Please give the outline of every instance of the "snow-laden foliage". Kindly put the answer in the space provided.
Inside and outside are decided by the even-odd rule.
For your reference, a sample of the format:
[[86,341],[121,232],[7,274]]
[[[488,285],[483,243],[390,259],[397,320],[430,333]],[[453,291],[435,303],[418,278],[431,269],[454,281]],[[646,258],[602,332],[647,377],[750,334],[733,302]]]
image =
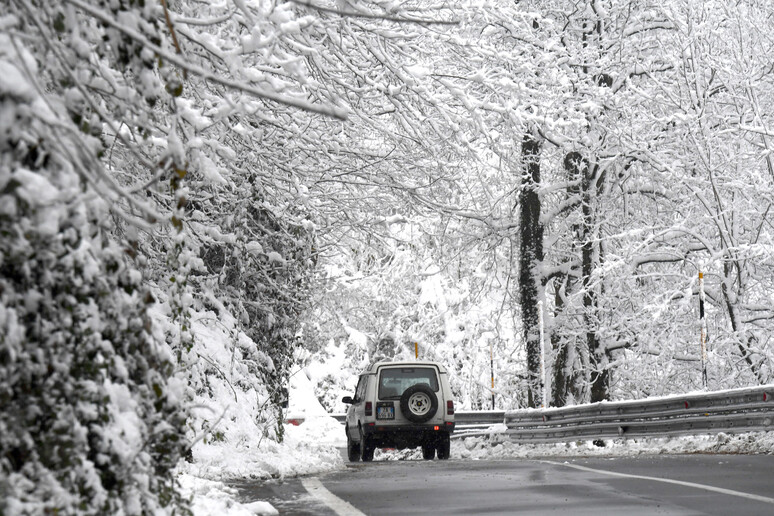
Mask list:
[[106,204],[96,196],[93,188],[74,169],[70,153],[79,151],[68,133],[77,130],[60,117],[65,108],[58,100],[40,96],[33,80],[39,67],[31,53],[5,35],[0,35],[0,326],[0,485],[2,513],[119,514],[151,513],[180,505],[172,470],[188,446],[185,436],[185,383],[173,378],[174,360],[169,346],[154,333],[147,309],[155,302],[128,250],[111,238],[112,224]]
[[[381,110],[406,118],[406,97],[393,106],[381,84],[358,85],[378,61],[390,81],[411,79],[393,60],[416,35],[374,30],[383,22],[364,23],[327,11],[281,2],[250,1],[234,3],[101,1],[29,2],[13,0],[2,22],[11,46],[30,48],[29,66],[20,68],[24,82],[10,75],[9,87],[38,92],[43,102],[56,107],[39,122],[51,137],[46,141],[76,173],[85,197],[105,200],[104,210],[85,220],[80,231],[100,234],[101,249],[112,249],[119,241],[144,274],[131,276],[138,290],[148,289],[163,302],[157,333],[170,348],[178,372],[189,384],[189,400],[226,404],[213,377],[223,377],[223,363],[207,359],[211,347],[196,315],[209,311],[225,321],[235,339],[229,367],[237,370],[245,407],[239,440],[260,435],[253,449],[275,446],[282,438],[282,399],[298,328],[318,252],[318,234],[326,236],[328,246],[369,197],[390,197],[379,190],[404,178],[395,174],[374,184],[375,175],[360,177],[358,171],[376,165],[380,174],[416,159],[406,149],[424,147],[402,134],[392,135],[397,123],[390,118],[385,124],[362,115]],[[198,410],[188,422],[189,439],[219,441],[211,415]],[[358,122],[346,133],[340,118],[362,102],[360,96],[373,99],[353,116]],[[100,251],[93,259],[102,268],[108,262]],[[169,365],[165,362],[155,369],[164,376]],[[127,512],[152,511],[135,504]],[[388,57],[375,51],[386,43]],[[165,456],[173,463],[180,449]],[[425,164],[432,154],[424,145]],[[410,10],[400,16],[421,14]]]
[[[708,386],[722,388],[771,380],[772,236],[769,207],[772,201],[770,32],[765,1],[721,2],[602,0],[492,0],[485,2],[246,0],[230,2],[102,0],[10,1],[0,17],[4,62],[0,76],[7,113],[29,112],[27,125],[13,121],[0,126],[25,133],[31,151],[3,159],[24,164],[41,206],[32,219],[51,239],[69,238],[60,216],[39,215],[54,206],[83,212],[83,224],[72,224],[101,274],[84,267],[89,281],[133,286],[138,302],[120,310],[93,295],[93,311],[145,317],[142,291],[160,300],[154,327],[199,406],[188,422],[188,437],[205,446],[247,446],[252,433],[264,448],[281,448],[284,392],[288,377],[307,364],[327,407],[336,410],[360,368],[380,357],[411,358],[417,342],[420,357],[444,360],[452,371],[452,384],[461,408],[489,407],[493,392],[499,407],[535,406],[548,391],[553,405],[681,391],[701,386],[698,271],[705,272]],[[539,320],[544,321],[547,384],[539,385]],[[14,224],[20,204],[0,204]],[[24,195],[20,176],[3,195]],[[232,396],[245,410],[227,421]],[[327,359],[341,365],[332,373],[313,364]],[[213,324],[230,336],[213,346]],[[70,170],[72,179],[48,177],[56,170]],[[24,296],[24,309],[35,310],[35,296]],[[168,363],[153,369],[166,377]]]
[[[393,354],[413,356],[413,340],[429,359],[437,349],[450,365],[462,356],[453,384],[460,399],[474,407],[489,402],[488,342],[494,342],[495,388],[505,407],[535,402],[537,364],[529,338],[537,335],[536,303],[543,301],[548,391],[553,405],[607,398],[630,398],[702,388],[698,272],[705,274],[708,388],[722,388],[766,382],[771,380],[771,284],[765,271],[772,267],[770,208],[772,198],[770,25],[759,23],[768,16],[764,2],[723,3],[599,1],[541,1],[458,4],[459,27],[437,27],[422,41],[430,54],[412,54],[411,108],[422,113],[441,104],[440,116],[407,123],[405,130],[428,122],[445,135],[433,152],[438,173],[414,165],[401,181],[408,203],[391,202],[380,218],[370,209],[353,220],[374,222],[368,236],[356,240],[349,230],[344,250],[325,264],[327,286],[309,337],[319,336],[320,357],[333,356],[330,338],[353,356],[352,375],[363,361],[374,358],[384,335],[393,336]],[[535,223],[518,214],[525,199],[527,161],[522,153],[525,133],[539,142],[540,183],[537,188],[544,259],[520,263],[519,247]],[[350,387],[345,379],[324,379],[325,399],[340,407],[333,393]],[[419,293],[429,271],[435,276],[432,303]],[[530,284],[530,296],[518,296],[525,277]],[[416,187],[418,173],[431,187]],[[390,229],[407,227],[406,236]],[[435,146],[432,136],[421,141]]]

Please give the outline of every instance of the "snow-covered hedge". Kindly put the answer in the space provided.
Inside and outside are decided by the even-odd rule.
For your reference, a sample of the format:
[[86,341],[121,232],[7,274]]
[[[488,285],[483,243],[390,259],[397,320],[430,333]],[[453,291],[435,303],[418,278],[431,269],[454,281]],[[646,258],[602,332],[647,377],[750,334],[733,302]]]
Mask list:
[[104,202],[73,168],[81,149],[69,142],[67,120],[51,98],[43,99],[28,78],[38,67],[32,56],[0,33],[0,514],[127,514],[154,513],[163,508],[185,507],[178,496],[172,469],[189,446],[184,438],[186,384],[173,379],[173,356],[168,345],[155,337],[147,308],[155,302],[126,251],[110,238],[111,220]]

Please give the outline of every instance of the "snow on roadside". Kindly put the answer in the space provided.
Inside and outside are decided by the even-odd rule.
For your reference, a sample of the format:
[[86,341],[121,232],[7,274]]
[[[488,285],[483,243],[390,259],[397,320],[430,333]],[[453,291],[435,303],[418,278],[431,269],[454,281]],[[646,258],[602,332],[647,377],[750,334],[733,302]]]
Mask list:
[[334,470],[344,466],[340,451],[336,448],[345,446],[343,426],[327,414],[314,395],[313,387],[302,371],[290,377],[288,419],[304,420],[298,425],[284,423],[284,439],[282,443],[266,438],[262,438],[248,412],[237,407],[230,411],[230,418],[222,424],[232,427],[223,429],[221,439],[205,439],[194,446],[194,463],[185,466],[185,471],[203,478],[214,480],[251,478],[256,479],[280,478],[321,473]]
[[290,477],[323,473],[343,467],[341,452],[334,446],[342,446],[343,426],[333,418],[326,416],[311,416],[298,426],[285,424],[285,439],[282,444],[266,440],[234,447],[224,443],[198,444],[195,463],[183,463],[179,468],[182,492],[193,499],[193,512],[195,516],[208,516],[214,514],[225,516],[271,515],[279,512],[267,501],[257,500],[244,503],[238,502],[238,491],[224,484],[225,480],[250,478],[259,479]]
[[774,454],[774,432],[762,432],[760,433],[745,433],[736,435],[721,433],[714,435],[605,440],[603,447],[594,445],[592,441],[581,441],[566,443],[542,444],[521,444],[508,441],[498,442],[497,432],[487,436],[466,438],[452,441],[452,457],[473,460],[490,460],[520,458],[533,459],[551,457],[617,457],[656,454],[682,454],[705,453],[730,454]]
[[[283,424],[284,440],[281,444],[269,436],[274,424],[261,420],[261,408],[267,401],[267,392],[255,384],[248,371],[234,365],[234,357],[243,352],[262,358],[253,342],[238,330],[234,320],[222,311],[217,315],[211,312],[198,312],[191,318],[198,339],[195,351],[201,359],[212,366],[206,380],[208,394],[196,396],[196,433],[201,437],[192,450],[193,462],[182,462],[178,469],[182,493],[191,498],[194,516],[241,516],[278,514],[277,510],[266,500],[239,500],[238,490],[226,484],[230,480],[279,478],[318,474],[343,468],[341,449],[345,446],[343,426],[326,412],[315,396],[312,379],[320,375],[320,371],[301,369],[291,376],[286,418],[299,424]],[[596,447],[589,441],[552,444],[529,445],[498,441],[505,427],[494,425],[489,436],[452,440],[451,458],[461,460],[493,460],[513,458],[533,459],[551,457],[629,456],[651,454],[708,453],[771,453],[774,448],[774,433],[645,439],[607,440],[604,447]],[[416,450],[377,450],[375,460],[421,460],[421,452]],[[319,367],[337,369],[337,365],[332,361]],[[157,320],[162,321],[168,314],[158,313]]]
[[[191,498],[194,516],[242,516],[258,514],[279,514],[269,502],[261,500],[238,501],[239,493],[225,483],[231,480],[281,478],[324,473],[343,467],[341,452],[335,447],[345,445],[342,425],[327,414],[316,398],[311,383],[302,370],[291,377],[289,413],[305,421],[297,426],[267,419],[268,392],[245,363],[251,360],[269,360],[239,328],[234,318],[222,308],[217,314],[211,311],[192,312],[191,320],[196,340],[192,353],[196,359],[190,370],[200,386],[194,396],[192,427],[196,440],[192,450],[192,461],[178,464],[178,476],[183,494]],[[159,293],[160,302],[155,309],[155,319],[160,328],[169,322],[168,305]],[[278,424],[282,426],[285,439],[280,444],[274,436]]]
[[233,488],[227,486],[221,482],[205,479],[188,474],[180,474],[179,479],[184,496],[192,498],[192,511],[195,516],[203,516],[217,514],[223,516],[276,515],[280,513],[268,502],[262,501],[256,501],[248,503],[241,503],[236,501],[237,491]]

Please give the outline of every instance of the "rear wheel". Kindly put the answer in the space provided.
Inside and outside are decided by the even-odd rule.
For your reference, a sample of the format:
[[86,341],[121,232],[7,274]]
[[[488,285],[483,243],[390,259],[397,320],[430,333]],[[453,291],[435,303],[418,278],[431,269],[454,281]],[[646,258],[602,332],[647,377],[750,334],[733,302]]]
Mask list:
[[372,443],[370,438],[362,433],[362,429],[360,435],[361,438],[359,448],[360,455],[360,459],[364,462],[369,462],[373,460],[374,455],[375,447]]
[[346,432],[347,440],[347,450],[348,458],[350,462],[357,462],[360,458],[360,444],[352,440],[350,436],[348,431]]
[[441,436],[438,443],[437,450],[438,460],[444,460],[449,459],[450,455],[450,436],[447,434]]
[[427,443],[422,445],[422,455],[425,460],[431,460],[435,457],[436,447],[431,443]]

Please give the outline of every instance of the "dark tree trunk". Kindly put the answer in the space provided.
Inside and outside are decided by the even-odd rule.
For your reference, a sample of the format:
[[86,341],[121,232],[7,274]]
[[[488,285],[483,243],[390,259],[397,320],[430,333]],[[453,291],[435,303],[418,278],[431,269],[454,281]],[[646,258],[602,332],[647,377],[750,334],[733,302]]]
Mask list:
[[738,348],[742,357],[760,385],[764,385],[766,380],[760,370],[760,368],[753,360],[751,345],[755,343],[756,339],[754,335],[749,335],[745,344],[744,336],[739,324],[736,307],[730,298],[728,285],[733,282],[733,267],[729,265],[729,261],[726,260],[723,265],[724,277],[721,285],[721,289],[728,313],[732,329],[735,334],[741,334],[738,343]]
[[543,261],[543,227],[540,220],[541,202],[538,192],[540,184],[540,154],[542,143],[528,132],[522,140],[522,156],[524,167],[521,184],[520,222],[519,289],[523,331],[523,335],[526,346],[529,379],[528,392],[528,406],[537,407],[541,400],[540,370],[540,352],[538,308],[539,292],[541,281],[538,266]]
[[579,237],[581,244],[581,285],[583,293],[583,313],[586,336],[586,345],[589,351],[590,373],[590,401],[595,402],[609,399],[609,385],[610,381],[606,355],[597,335],[597,321],[598,301],[596,289],[591,280],[595,265],[595,224],[594,209],[592,205],[597,186],[594,181],[596,167],[591,167],[588,160],[577,152],[571,152],[565,157],[564,165],[570,179],[580,179],[580,188],[582,219],[579,230]]
[[[587,343],[576,342],[575,337],[566,333],[553,330],[551,334],[551,341],[554,352],[552,391],[552,406],[560,407],[568,404],[571,400],[584,401],[584,394],[587,388],[586,379],[588,368],[587,360],[578,363],[580,357],[588,355],[580,350],[578,346],[587,346]],[[571,151],[564,157],[563,164],[569,185],[566,194],[566,201],[581,197],[582,171],[585,160],[579,152]],[[555,277],[554,306],[554,323],[561,319],[566,309],[566,300],[579,286],[575,280],[576,276],[572,274],[568,274]],[[583,240],[584,231],[582,223],[572,224],[572,232],[573,236],[572,247],[573,254],[580,251]]]
[[[551,336],[552,348],[555,352],[553,368],[552,394],[551,398],[552,406],[561,407],[567,405],[572,382],[570,373],[571,363],[571,343],[557,332],[551,332]],[[554,296],[555,316],[554,320],[563,311],[565,303],[562,289],[557,282]]]
[[606,357],[596,333],[597,325],[597,309],[598,301],[595,287],[591,283],[591,277],[594,270],[595,224],[592,202],[593,197],[592,170],[587,160],[583,160],[580,171],[582,175],[581,187],[583,224],[582,222],[583,233],[581,250],[582,266],[582,278],[584,317],[587,343],[591,368],[591,403],[609,399],[609,374]]

